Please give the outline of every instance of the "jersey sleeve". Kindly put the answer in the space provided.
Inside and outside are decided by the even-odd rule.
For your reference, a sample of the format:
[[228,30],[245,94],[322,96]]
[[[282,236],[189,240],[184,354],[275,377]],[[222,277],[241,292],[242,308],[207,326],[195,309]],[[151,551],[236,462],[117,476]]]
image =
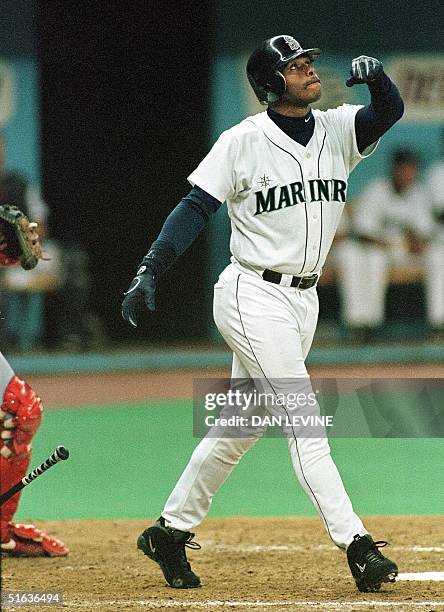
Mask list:
[[358,149],[355,126],[355,120],[356,114],[364,105],[354,105],[344,104],[334,109],[329,109],[326,113],[330,126],[335,132],[340,144],[344,160],[349,173],[354,169],[361,160],[369,156],[377,147],[379,140],[370,146],[361,154]]
[[237,186],[236,169],[239,150],[239,144],[232,130],[223,132],[210,151],[193,172],[188,176],[188,180],[193,187],[196,185],[221,202],[223,202],[228,199],[232,200],[236,197],[238,189]]

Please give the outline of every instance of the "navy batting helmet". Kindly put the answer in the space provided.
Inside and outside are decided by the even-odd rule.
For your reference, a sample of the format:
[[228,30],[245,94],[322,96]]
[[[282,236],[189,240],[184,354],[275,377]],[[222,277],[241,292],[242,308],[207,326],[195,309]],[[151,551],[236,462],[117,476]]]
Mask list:
[[276,102],[286,90],[286,81],[279,69],[290,61],[301,56],[308,56],[312,61],[321,54],[320,48],[314,48],[304,49],[295,38],[288,35],[278,35],[263,42],[261,46],[252,53],[247,63],[247,75],[250,83],[256,95],[260,102],[266,104]]

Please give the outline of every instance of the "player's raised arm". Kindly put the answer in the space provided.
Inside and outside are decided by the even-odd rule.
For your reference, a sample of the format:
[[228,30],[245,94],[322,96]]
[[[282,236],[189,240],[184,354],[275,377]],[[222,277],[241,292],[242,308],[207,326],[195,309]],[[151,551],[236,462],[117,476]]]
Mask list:
[[355,127],[358,150],[362,154],[368,146],[374,143],[397,121],[402,117],[404,110],[403,101],[396,86],[384,71],[382,63],[377,59],[364,55],[353,59],[349,79],[345,82],[348,87],[358,84],[367,83],[371,96],[370,104],[359,110],[356,115],[355,122]]
[[190,192],[174,209],[167,218],[157,239],[151,246],[148,252],[139,265],[136,276],[132,280],[129,288],[126,292],[122,305],[122,318],[137,328],[136,310],[138,305],[144,301],[147,308],[151,311],[155,311],[155,293],[157,280],[194,241],[205,226],[210,218],[220,207],[221,202],[196,185]]

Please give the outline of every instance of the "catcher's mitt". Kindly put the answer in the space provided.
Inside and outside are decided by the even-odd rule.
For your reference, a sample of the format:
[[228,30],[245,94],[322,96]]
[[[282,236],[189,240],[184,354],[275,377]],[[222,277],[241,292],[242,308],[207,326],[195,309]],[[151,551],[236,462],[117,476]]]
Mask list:
[[41,247],[36,229],[38,223],[31,223],[25,214],[15,206],[11,205],[0,205],[0,232],[7,246],[3,249],[1,254],[13,263],[19,263],[26,270],[32,270],[37,264],[42,255]]

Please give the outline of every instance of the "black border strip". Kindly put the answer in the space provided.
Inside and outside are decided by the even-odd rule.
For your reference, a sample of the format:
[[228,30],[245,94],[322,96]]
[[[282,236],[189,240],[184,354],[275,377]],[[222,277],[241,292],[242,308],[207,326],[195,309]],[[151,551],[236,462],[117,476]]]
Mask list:
[[[277,397],[277,394],[270,381],[266,375],[256,355],[249,339],[246,333],[240,310],[238,293],[241,274],[239,274],[237,279],[236,288],[236,300],[238,313],[244,336],[247,341],[254,358],[262,373]],[[340,548],[333,540],[327,521],[318,500],[315,495],[306,478],[303,469],[298,447],[298,442],[292,425],[292,432],[295,442],[297,455],[301,471],[302,476],[316,503],[328,533],[334,544]],[[290,417],[284,405],[283,407],[290,422]]]

